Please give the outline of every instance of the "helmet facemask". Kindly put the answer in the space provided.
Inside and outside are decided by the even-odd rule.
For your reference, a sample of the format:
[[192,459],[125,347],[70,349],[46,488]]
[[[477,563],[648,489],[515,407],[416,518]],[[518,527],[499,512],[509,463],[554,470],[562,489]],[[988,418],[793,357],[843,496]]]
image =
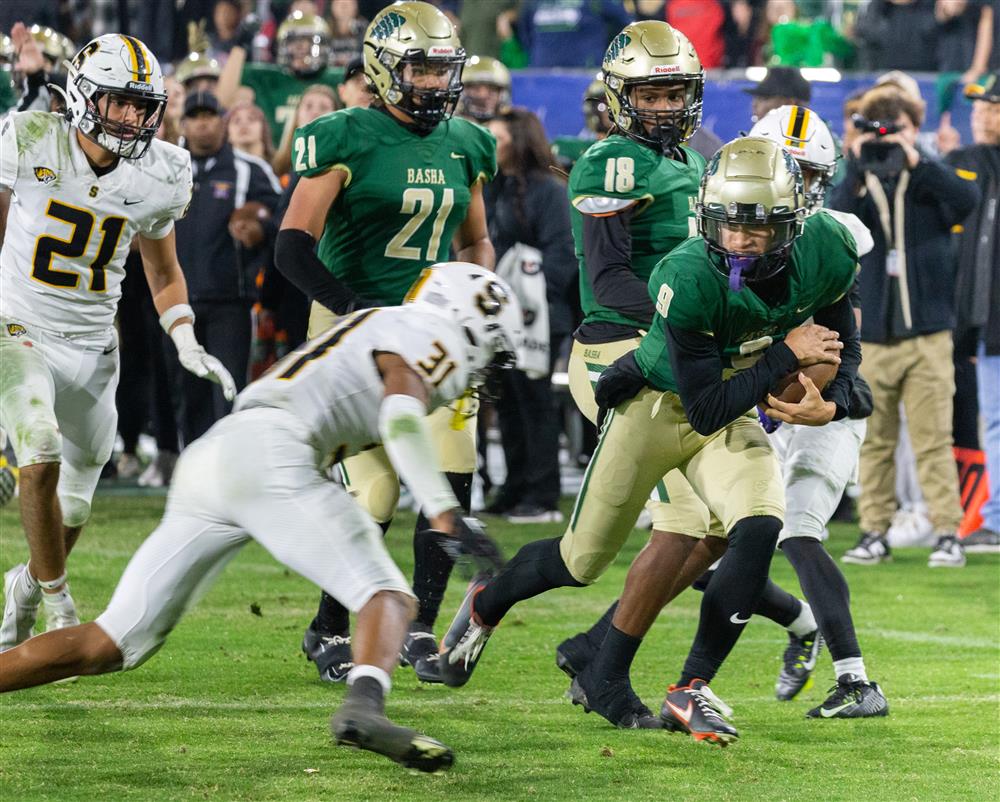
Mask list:
[[795,240],[802,231],[802,216],[794,211],[767,214],[762,204],[746,204],[730,203],[727,209],[699,206],[697,212],[699,233],[705,240],[716,267],[727,276],[730,289],[736,293],[748,284],[772,278],[785,268]]
[[[129,88],[101,86],[73,70],[68,81],[85,100],[85,109],[76,125],[86,137],[115,155],[127,159],[139,159],[145,154],[154,139],[164,114],[167,98],[165,94],[157,93],[151,89]],[[112,102],[119,98],[135,102],[143,108],[138,124],[131,124],[109,118],[109,110]]]
[[[465,62],[465,52],[461,48],[452,55],[436,57],[428,56],[421,50],[409,52],[398,60],[386,51],[377,56],[393,77],[391,86],[383,99],[412,118],[416,129],[430,132],[441,122],[451,118],[456,109],[463,90],[462,69]],[[431,81],[435,77],[445,77],[446,81],[434,82],[443,84],[444,88],[422,87],[417,84]]]
[[[667,156],[671,155],[681,143],[688,140],[701,125],[704,78],[679,78],[675,76],[650,79],[625,80],[609,74],[605,79],[607,91],[615,96],[620,111],[612,121],[625,136],[655,149]],[[670,110],[639,109],[632,98],[644,86],[684,87],[684,104],[682,108]]]
[[803,173],[803,181],[805,189],[804,194],[807,212],[810,214],[823,207],[827,190],[831,184],[835,168],[828,166],[813,163],[797,158],[798,163]]
[[[291,31],[280,40],[278,51],[278,62],[292,71],[298,76],[304,77],[316,75],[328,66],[331,52],[331,42],[329,37],[319,32]],[[301,62],[301,66],[293,66],[297,60]]]

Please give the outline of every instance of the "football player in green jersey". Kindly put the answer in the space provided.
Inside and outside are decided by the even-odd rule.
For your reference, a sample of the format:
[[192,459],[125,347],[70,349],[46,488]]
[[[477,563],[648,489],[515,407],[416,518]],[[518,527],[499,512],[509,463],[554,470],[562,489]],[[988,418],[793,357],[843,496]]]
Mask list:
[[[494,252],[488,236],[481,184],[496,174],[495,142],[488,130],[453,115],[462,89],[461,76],[465,53],[448,17],[426,2],[401,2],[387,7],[370,23],[364,42],[365,75],[375,99],[371,108],[348,108],[322,117],[296,131],[291,159],[299,179],[276,242],[276,265],[313,302],[309,333],[327,328],[333,317],[362,307],[398,305],[425,266],[447,260],[452,246],[457,259],[494,268]],[[437,645],[432,630],[451,569],[451,561],[438,547],[422,514],[416,526],[414,588],[420,604],[418,615],[402,654],[424,681],[437,681]],[[476,464],[474,399],[465,399],[430,416],[439,457],[460,502],[468,509]],[[398,478],[380,447],[343,461],[346,486],[378,523],[388,528],[400,496]],[[304,647],[325,680],[343,680],[351,665],[347,611],[325,594],[316,618],[307,632]],[[441,352],[441,363],[446,365],[450,355]]]
[[227,108],[242,100],[253,102],[263,110],[270,126],[275,148],[279,146],[286,125],[294,125],[294,113],[303,91],[312,84],[324,84],[335,90],[343,79],[343,69],[328,67],[331,38],[329,26],[320,16],[296,9],[279,27],[277,33],[278,53],[277,64],[247,63],[248,52],[251,47],[255,28],[244,23],[238,44],[233,47],[219,78],[216,94],[221,104]]
[[487,56],[470,56],[462,73],[463,91],[459,102],[458,113],[463,117],[483,125],[511,108],[511,75],[506,66],[497,59]]
[[[647,497],[665,472],[678,467],[723,527],[729,550],[704,596],[701,625],[680,682],[672,688],[660,713],[665,727],[724,744],[738,735],[719,711],[725,709],[707,687],[750,616],[765,585],[770,561],[782,522],[784,494],[776,458],[752,408],[766,396],[770,414],[788,422],[817,425],[845,416],[861,352],[848,294],[856,271],[855,241],[840,223],[824,214],[803,221],[805,206],[800,169],[782,147],[762,138],[742,138],[725,145],[705,170],[696,211],[701,237],[688,239],[660,261],[649,280],[658,316],[638,349],[625,355],[603,373],[597,388],[597,402],[610,410],[564,537],[529,544],[492,580],[474,583],[442,644],[441,673],[446,683],[459,685],[467,681],[489,636],[511,605],[554,587],[586,585],[596,580],[617,555]],[[701,574],[713,557],[697,537],[675,534],[651,540],[642,555],[651,553],[660,573],[643,570],[642,556],[632,565],[615,618],[597,658],[573,682],[572,697],[620,726],[646,724],[645,709],[629,687],[628,667],[646,631],[666,601]],[[799,404],[785,404],[767,392],[796,368],[820,362],[840,364],[837,375],[822,395],[808,379],[801,380],[807,393]]]

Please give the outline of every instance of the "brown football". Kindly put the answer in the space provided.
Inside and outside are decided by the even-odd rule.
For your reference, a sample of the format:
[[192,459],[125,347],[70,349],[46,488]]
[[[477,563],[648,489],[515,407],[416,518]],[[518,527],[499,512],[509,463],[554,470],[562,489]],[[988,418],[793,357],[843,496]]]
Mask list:
[[[787,403],[800,403],[805,396],[805,389],[798,378],[800,371],[795,370],[779,382],[772,394],[780,400]],[[801,369],[813,382],[821,392],[831,382],[838,371],[838,365],[827,363],[820,363]]]

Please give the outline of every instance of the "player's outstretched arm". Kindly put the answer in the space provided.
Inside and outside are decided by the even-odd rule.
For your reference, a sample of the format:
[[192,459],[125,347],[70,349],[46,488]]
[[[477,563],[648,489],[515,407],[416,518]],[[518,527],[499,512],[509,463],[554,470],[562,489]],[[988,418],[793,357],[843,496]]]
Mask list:
[[481,181],[472,187],[470,204],[465,219],[459,227],[453,239],[453,244],[457,260],[476,264],[491,270],[495,269],[495,252],[489,236]]
[[196,339],[193,326],[194,313],[189,304],[185,279],[177,258],[175,232],[173,228],[166,236],[158,240],[140,236],[140,251],[147,280],[155,307],[160,316],[161,325],[175,343],[182,366],[200,378],[205,378],[220,385],[225,399],[231,401],[236,396],[236,385],[231,375],[218,359],[208,354]]

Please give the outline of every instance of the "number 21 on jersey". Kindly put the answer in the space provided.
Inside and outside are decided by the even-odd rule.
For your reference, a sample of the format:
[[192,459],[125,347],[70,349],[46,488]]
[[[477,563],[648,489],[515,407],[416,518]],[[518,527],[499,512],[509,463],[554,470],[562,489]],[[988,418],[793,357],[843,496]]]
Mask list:
[[[85,253],[96,221],[95,215],[88,210],[51,199],[45,213],[47,217],[73,226],[68,239],[61,239],[48,235],[38,236],[32,261],[32,278],[50,286],[73,289],[79,286],[80,275],[73,271],[52,268],[53,257],[60,256],[70,259],[77,259]],[[101,239],[97,255],[89,266],[91,277],[88,289],[93,292],[104,292],[107,288],[105,269],[113,257],[126,222],[125,218],[109,216],[100,225]]]
[[411,187],[404,190],[400,214],[412,216],[386,246],[384,253],[386,257],[397,259],[436,261],[445,224],[454,204],[454,191],[451,187],[443,189],[441,204],[435,216],[425,254],[422,256],[420,245],[407,245],[408,241],[413,237],[433,212],[435,201],[434,193],[432,189]]

